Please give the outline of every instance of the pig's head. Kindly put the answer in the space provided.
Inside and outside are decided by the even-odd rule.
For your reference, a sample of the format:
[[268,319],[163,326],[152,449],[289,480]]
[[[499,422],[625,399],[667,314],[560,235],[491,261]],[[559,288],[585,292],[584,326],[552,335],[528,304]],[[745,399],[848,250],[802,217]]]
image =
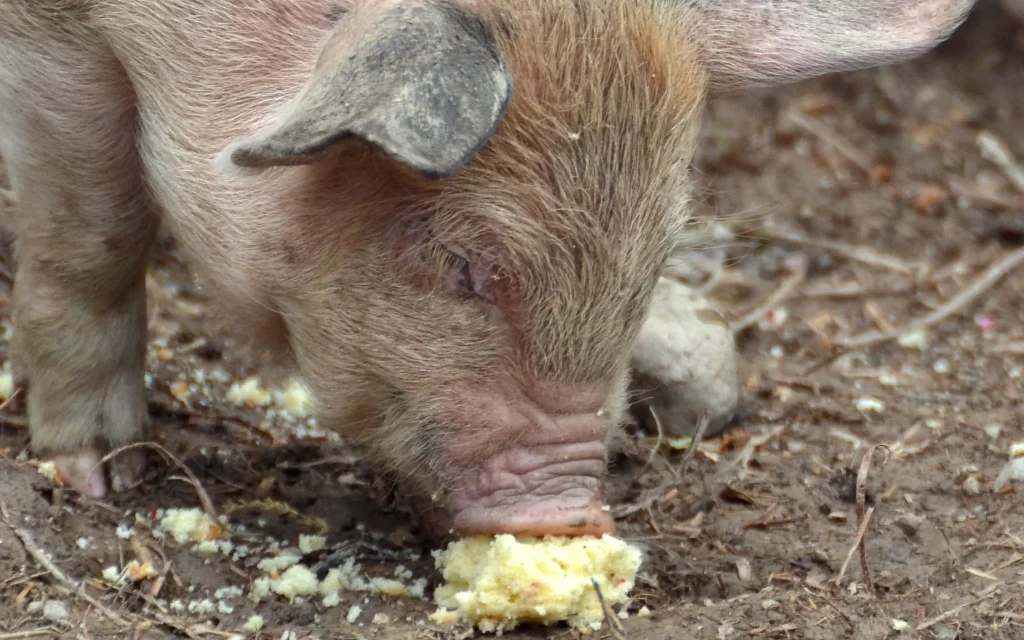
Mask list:
[[267,262],[289,265],[269,277],[298,363],[315,392],[325,424],[360,434],[370,456],[403,481],[435,522],[460,533],[595,534],[615,530],[601,498],[608,439],[625,415],[629,356],[665,261],[686,232],[688,206],[687,171],[696,142],[699,113],[709,90],[761,85],[907,57],[935,44],[962,19],[965,1],[724,0],[720,2],[653,0],[482,0],[455,2],[389,1],[344,3],[305,89],[266,133],[231,145],[225,154],[238,166],[274,170],[264,178],[285,186],[288,216],[267,221]]

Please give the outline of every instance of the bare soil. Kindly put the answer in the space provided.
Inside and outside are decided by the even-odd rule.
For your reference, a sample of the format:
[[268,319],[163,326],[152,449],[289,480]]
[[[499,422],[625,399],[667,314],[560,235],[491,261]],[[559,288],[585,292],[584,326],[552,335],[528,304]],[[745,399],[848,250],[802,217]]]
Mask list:
[[[649,551],[623,626],[629,640],[700,638],[1023,638],[1024,634],[1024,484],[993,489],[1014,442],[1024,442],[1024,265],[979,285],[986,271],[1024,251],[1024,191],[978,142],[984,131],[1024,162],[1024,42],[993,3],[984,3],[954,40],[912,64],[832,77],[766,93],[716,100],[710,107],[698,163],[702,220],[715,220],[719,234],[677,270],[739,323],[753,310],[765,311],[737,335],[743,362],[742,412],[725,435],[703,441],[683,472],[683,454],[668,447],[651,458],[657,438],[640,432],[614,466],[609,499],[621,517],[619,534]],[[276,373],[212,330],[204,301],[169,243],[154,258],[150,288],[152,296],[151,401],[156,440],[184,461],[219,510],[247,528],[235,542],[252,545],[250,558],[208,557],[153,534],[135,519],[161,508],[200,506],[197,492],[180,470],[157,453],[143,486],[105,502],[87,502],[52,487],[25,455],[24,417],[7,409],[0,432],[0,638],[229,637],[256,611],[266,620],[259,638],[446,639],[473,635],[425,622],[432,602],[410,598],[346,593],[339,607],[229,598],[220,609],[204,614],[174,611],[168,603],[200,601],[227,585],[247,590],[268,537],[293,546],[299,535],[326,530],[329,549],[350,546],[370,575],[392,575],[399,564],[435,582],[429,546],[390,487],[350,454],[343,440],[277,413],[232,405],[226,398],[230,382]],[[138,558],[145,548],[164,579],[119,589],[102,582],[103,568]],[[872,510],[863,537],[867,576],[855,547],[858,531],[857,472],[874,444],[863,507]],[[856,342],[870,332],[895,332],[938,311],[941,319],[907,338]],[[566,627],[517,629],[508,638],[575,637]],[[36,603],[63,601],[72,617],[64,622],[47,620]],[[51,569],[85,582],[81,597],[62,590]],[[28,553],[24,534],[55,565],[47,570]],[[354,624],[345,619],[356,602],[366,609]],[[121,524],[134,527],[135,543],[116,534]],[[389,614],[389,624],[372,624],[376,613]]]

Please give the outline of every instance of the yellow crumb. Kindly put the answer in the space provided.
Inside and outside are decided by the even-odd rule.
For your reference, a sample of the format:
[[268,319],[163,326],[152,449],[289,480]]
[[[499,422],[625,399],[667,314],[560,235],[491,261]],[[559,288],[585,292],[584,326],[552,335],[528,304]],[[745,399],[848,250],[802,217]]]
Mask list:
[[0,401],[5,401],[11,398],[14,393],[14,381],[12,373],[8,371],[4,371],[0,376]]
[[235,382],[228,391],[227,398],[229,401],[237,405],[247,405],[263,407],[269,405],[272,399],[271,394],[268,390],[261,385],[258,378],[253,377],[240,384]]
[[599,629],[605,616],[591,580],[596,581],[607,604],[611,606],[625,602],[642,561],[641,551],[614,537],[547,537],[542,539],[500,535],[492,538],[480,536],[464,539],[449,545],[446,550],[434,552],[436,566],[442,571],[446,583],[435,591],[435,602],[442,608],[429,619],[436,622],[456,620],[471,623],[484,632],[500,632],[510,630],[524,623],[551,624],[566,621],[573,629]]
[[302,419],[309,416],[312,403],[312,397],[308,388],[299,379],[292,379],[285,389],[273,392],[274,403],[296,418]]

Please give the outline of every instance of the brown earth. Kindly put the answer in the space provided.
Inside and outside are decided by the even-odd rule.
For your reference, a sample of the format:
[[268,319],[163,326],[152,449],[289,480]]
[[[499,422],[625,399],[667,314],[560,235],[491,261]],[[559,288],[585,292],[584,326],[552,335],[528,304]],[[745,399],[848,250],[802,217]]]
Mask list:
[[[698,163],[703,216],[717,216],[722,233],[680,272],[706,289],[735,322],[759,307],[768,312],[737,335],[743,359],[743,412],[726,436],[702,442],[681,483],[673,483],[683,458],[669,448],[644,468],[656,439],[638,434],[634,449],[616,461],[609,499],[622,518],[620,534],[649,550],[624,626],[629,640],[689,638],[1024,638],[1024,485],[992,488],[1014,442],[1024,442],[1021,405],[1024,381],[1024,266],[1018,266],[965,301],[956,299],[993,267],[1024,252],[1024,188],[978,144],[984,130],[1024,162],[1024,40],[993,5],[985,2],[954,40],[912,64],[828,78],[754,96],[719,100],[712,104]],[[329,549],[350,546],[369,575],[392,575],[399,563],[435,583],[429,550],[390,488],[346,452],[344,442],[278,413],[235,407],[225,398],[231,382],[268,371],[231,343],[209,332],[203,296],[192,287],[171,246],[153,260],[152,400],[157,440],[185,461],[218,509],[247,528],[233,540],[253,549],[248,559],[201,555],[170,540],[158,540],[134,517],[161,508],[199,506],[196,489],[156,452],[152,472],[140,490],[92,504],[55,490],[24,455],[24,419],[8,412],[0,425],[0,589],[0,638],[229,637],[257,610],[267,623],[259,638],[446,639],[472,636],[423,621],[434,608],[428,600],[346,593],[339,607],[266,601],[256,609],[242,596],[205,615],[174,611],[170,603],[201,601],[226,585],[248,589],[268,536],[288,546],[325,524]],[[867,508],[874,508],[863,538],[871,587],[856,552],[838,580],[857,537],[856,474],[866,450],[880,443],[867,476]],[[164,579],[121,589],[102,583],[103,568],[136,558],[146,548]],[[943,310],[952,312],[910,340],[881,340],[844,351],[848,341],[869,332],[904,328],[913,320]],[[47,570],[27,554],[24,533],[72,580],[88,580],[83,599],[62,591]],[[49,622],[37,607],[48,598],[67,604],[71,622]],[[519,629],[508,638],[575,637],[566,627]],[[345,620],[355,602],[366,608],[354,625]],[[135,543],[115,534],[121,524],[134,527]],[[386,626],[370,622],[381,611],[391,617]],[[291,515],[272,512],[274,504],[295,510]]]

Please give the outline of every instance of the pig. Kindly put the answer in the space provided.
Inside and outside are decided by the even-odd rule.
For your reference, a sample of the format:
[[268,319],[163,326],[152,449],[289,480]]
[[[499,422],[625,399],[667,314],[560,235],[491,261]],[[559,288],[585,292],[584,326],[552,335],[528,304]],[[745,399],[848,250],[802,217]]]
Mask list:
[[105,453],[149,437],[144,375],[147,253],[162,222],[175,236],[195,275],[223,307],[225,323],[295,368],[310,385],[322,424],[349,435],[374,467],[403,487],[428,530],[473,534],[597,535],[616,531],[603,499],[609,447],[629,409],[630,361],[668,257],[687,241],[691,164],[703,107],[710,96],[907,59],[937,45],[963,21],[974,0],[218,0],[5,0],[0,16],[0,151],[9,173],[15,268],[11,357],[25,396],[32,452],[54,461],[67,486],[93,499],[137,485],[145,458],[128,451],[99,466]]

